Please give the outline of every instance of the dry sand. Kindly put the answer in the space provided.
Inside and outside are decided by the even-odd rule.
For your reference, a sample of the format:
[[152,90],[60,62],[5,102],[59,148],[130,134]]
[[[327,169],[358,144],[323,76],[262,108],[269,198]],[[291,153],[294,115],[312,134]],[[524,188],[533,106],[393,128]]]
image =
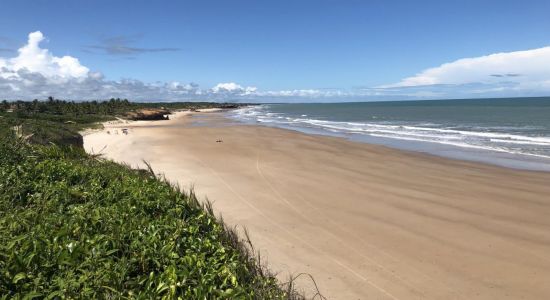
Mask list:
[[[216,113],[179,113],[174,120],[123,124],[109,124],[105,130],[85,135],[85,146],[88,152],[103,152],[106,157],[136,166],[144,159],[150,162],[153,168],[184,187],[194,185],[198,195],[213,200],[215,209],[229,223],[248,227],[253,242],[269,265],[283,279],[290,273],[309,273],[314,276],[321,292],[329,299],[550,299],[550,173],[522,171],[407,152],[335,138],[309,135],[281,129],[235,124]],[[303,289],[311,290],[311,284],[304,278],[298,282]],[[129,128],[129,135],[121,134],[121,127]]]

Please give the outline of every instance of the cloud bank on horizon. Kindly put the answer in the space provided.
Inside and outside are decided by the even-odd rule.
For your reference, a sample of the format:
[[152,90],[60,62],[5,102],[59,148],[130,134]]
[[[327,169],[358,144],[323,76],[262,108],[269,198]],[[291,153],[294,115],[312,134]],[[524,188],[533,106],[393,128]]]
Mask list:
[[478,57],[461,59],[425,70],[412,77],[405,78],[396,83],[375,87],[348,89],[314,89],[263,91],[255,87],[245,86],[232,82],[220,83],[211,88],[205,89],[194,83],[168,82],[147,83],[135,79],[107,80],[102,74],[82,65],[77,58],[70,56],[57,57],[47,49],[41,48],[40,44],[46,37],[39,31],[29,33],[27,44],[20,48],[17,56],[10,58],[0,57],[0,99],[41,99],[51,96],[63,99],[83,100],[117,98],[126,98],[136,101],[176,101],[180,100],[247,101],[257,102],[270,101],[294,101],[298,102],[319,101],[351,101],[425,99],[494,97],[531,96],[550,96],[550,46],[536,49],[494,54]]
[[[486,92],[504,90],[531,92],[539,91],[545,93],[550,92],[550,46],[536,49],[493,54],[479,57],[460,59],[450,63],[446,63],[438,67],[427,69],[414,76],[406,78],[396,84],[386,85],[381,88],[400,88],[426,86],[449,85],[469,85],[473,83],[483,84]],[[483,88],[477,92],[484,92]]]

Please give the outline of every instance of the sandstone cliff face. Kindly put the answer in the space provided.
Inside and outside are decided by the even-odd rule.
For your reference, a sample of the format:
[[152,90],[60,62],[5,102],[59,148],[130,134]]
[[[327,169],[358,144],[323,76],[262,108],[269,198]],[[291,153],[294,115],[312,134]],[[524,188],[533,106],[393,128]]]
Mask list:
[[82,135],[78,134],[74,134],[76,135],[66,136],[62,137],[57,143],[59,145],[71,145],[76,147],[83,148],[83,139]]
[[171,114],[169,110],[163,109],[141,109],[136,111],[127,113],[126,115],[128,119],[133,120],[165,120],[169,119],[168,115]]

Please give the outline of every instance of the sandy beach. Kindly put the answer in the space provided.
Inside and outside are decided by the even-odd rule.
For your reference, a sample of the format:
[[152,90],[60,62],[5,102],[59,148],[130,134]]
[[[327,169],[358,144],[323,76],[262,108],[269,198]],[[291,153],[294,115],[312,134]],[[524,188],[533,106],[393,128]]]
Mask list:
[[[239,124],[225,118],[218,112],[187,113],[179,112],[168,121],[110,122],[103,130],[85,133],[84,142],[86,151],[138,167],[145,159],[158,172],[185,188],[193,186],[201,199],[208,198],[227,223],[247,227],[254,245],[271,268],[284,281],[289,274],[308,273],[313,275],[322,294],[329,299],[550,299],[550,173],[517,170],[408,152],[331,137],[310,135],[282,129]],[[309,293],[313,283],[301,276],[298,285]]]

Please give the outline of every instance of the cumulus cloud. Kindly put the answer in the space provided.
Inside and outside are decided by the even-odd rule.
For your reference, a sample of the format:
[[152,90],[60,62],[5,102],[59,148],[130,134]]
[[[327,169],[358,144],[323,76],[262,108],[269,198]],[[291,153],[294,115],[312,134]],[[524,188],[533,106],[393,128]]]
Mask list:
[[235,84],[221,84],[210,90],[201,90],[196,83],[167,82],[147,83],[135,79],[106,80],[101,72],[93,72],[87,67],[81,64],[77,58],[70,56],[59,57],[54,55],[47,49],[41,48],[40,44],[46,39],[41,31],[29,33],[27,44],[18,50],[18,55],[12,58],[0,58],[0,98],[13,99],[25,99],[42,98],[52,95],[59,98],[79,100],[92,99],[104,99],[114,97],[128,98],[133,100],[146,101],[162,100],[166,101],[185,100],[202,100],[217,96],[221,97],[245,95],[255,92],[255,88],[248,87],[244,88]]
[[[38,31],[29,34],[27,44],[18,50],[18,55],[12,58],[0,58],[0,98],[13,99],[25,99],[44,98],[51,95],[63,99],[83,100],[90,99],[104,99],[114,97],[127,98],[132,100],[145,101],[210,100],[231,101],[262,101],[262,99],[286,99],[296,97],[312,98],[334,96],[335,92],[326,93],[320,90],[311,90],[260,91],[254,86],[243,86],[234,82],[220,83],[209,89],[201,89],[197,83],[165,82],[147,83],[133,79],[109,80],[105,79],[102,73],[92,71],[87,67],[81,64],[77,58],[70,56],[59,57],[54,55],[47,49],[41,48],[41,44],[45,39],[43,34]],[[129,52],[123,49],[113,50],[113,51]]]
[[47,49],[42,49],[38,46],[44,39],[43,34],[38,31],[29,34],[28,43],[18,50],[19,56],[6,60],[0,58],[0,66],[2,70],[0,74],[4,78],[12,76],[19,77],[18,71],[24,70],[41,74],[52,79],[59,79],[82,78],[87,77],[89,72],[88,68],[81,65],[78,59],[70,56],[56,57],[51,54]]
[[27,43],[19,49],[13,58],[0,58],[0,99],[43,99],[49,96],[65,99],[80,100],[118,98],[126,98],[137,101],[206,101],[283,102],[291,101],[306,102],[389,100],[515,96],[537,96],[550,94],[550,47],[505,53],[500,53],[479,57],[462,59],[420,72],[397,83],[383,86],[346,89],[322,89],[260,90],[256,87],[243,85],[233,82],[222,82],[210,88],[201,88],[197,83],[184,83],[176,81],[148,83],[133,79],[107,80],[101,72],[93,71],[73,56],[56,56],[41,46],[45,39],[43,34],[38,31],[29,34]]
[[242,87],[241,85],[231,82],[229,83],[220,83],[215,86],[211,89],[211,92],[215,94],[236,95],[244,96],[247,95],[252,95],[256,93],[258,88],[254,87]]
[[416,87],[430,88],[434,91],[439,91],[443,86],[446,90],[450,86],[461,87],[465,93],[478,94],[496,92],[523,92],[531,94],[536,93],[544,94],[550,92],[550,47],[544,47],[535,49],[520,51],[497,53],[479,57],[461,59],[432,68],[427,69],[411,77],[406,78],[395,84],[386,85],[379,87],[388,89]]

